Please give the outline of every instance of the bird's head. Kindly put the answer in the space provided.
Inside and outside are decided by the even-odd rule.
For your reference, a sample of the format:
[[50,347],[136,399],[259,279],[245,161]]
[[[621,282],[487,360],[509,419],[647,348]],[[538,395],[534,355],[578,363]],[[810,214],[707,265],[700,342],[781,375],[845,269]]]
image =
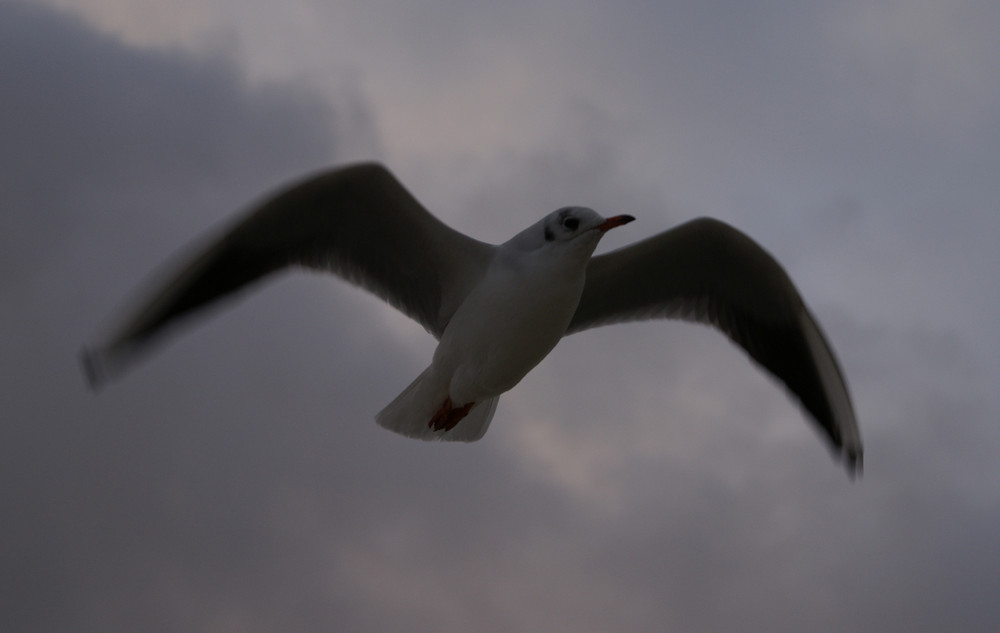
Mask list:
[[593,210],[585,207],[569,206],[556,210],[512,239],[509,243],[520,250],[532,251],[541,249],[552,250],[563,250],[568,249],[584,251],[589,258],[600,239],[607,230],[634,221],[634,217],[627,215],[621,215],[605,218]]

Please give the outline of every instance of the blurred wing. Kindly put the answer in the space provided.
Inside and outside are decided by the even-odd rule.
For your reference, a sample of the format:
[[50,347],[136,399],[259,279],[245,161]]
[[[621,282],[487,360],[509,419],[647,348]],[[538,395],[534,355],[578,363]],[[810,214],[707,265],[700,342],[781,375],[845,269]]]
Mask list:
[[376,164],[364,164],[323,172],[275,194],[198,252],[174,273],[101,349],[84,353],[84,364],[92,386],[121,370],[129,357],[174,324],[272,272],[295,265],[330,271],[378,295],[439,337],[458,306],[487,267],[494,248],[451,229],[431,215],[384,167]]
[[854,412],[842,373],[827,341],[785,271],[778,262],[749,237],[720,221],[705,218],[695,220],[623,249],[593,258],[588,266],[585,289],[568,333],[610,323],[658,318],[681,318],[716,326],[786,386],[816,422],[852,475],[861,468],[863,451]]

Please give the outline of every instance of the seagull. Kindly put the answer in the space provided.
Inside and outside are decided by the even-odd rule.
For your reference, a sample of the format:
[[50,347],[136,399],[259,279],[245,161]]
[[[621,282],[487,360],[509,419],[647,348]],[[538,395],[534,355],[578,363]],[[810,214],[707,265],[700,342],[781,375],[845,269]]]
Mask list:
[[105,343],[81,353],[85,374],[94,390],[122,373],[131,360],[179,323],[277,271],[297,266],[331,272],[377,295],[419,323],[439,341],[429,366],[374,418],[380,426],[403,435],[426,440],[476,441],[485,435],[501,395],[511,389],[567,335],[605,324],[661,318],[678,318],[717,327],[785,387],[800,404],[851,476],[861,471],[864,450],[845,380],[829,344],[783,267],[750,237],[717,219],[699,218],[613,252],[592,256],[604,233],[636,219],[626,214],[606,218],[586,207],[570,206],[556,210],[502,244],[494,246],[466,236],[438,220],[380,163],[363,163],[323,171],[277,192],[212,239],[172,275]]

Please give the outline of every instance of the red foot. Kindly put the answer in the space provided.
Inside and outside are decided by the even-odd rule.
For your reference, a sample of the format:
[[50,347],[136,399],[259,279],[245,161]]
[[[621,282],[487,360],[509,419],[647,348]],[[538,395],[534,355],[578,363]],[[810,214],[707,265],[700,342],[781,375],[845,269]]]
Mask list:
[[454,407],[450,397],[447,397],[439,410],[434,415],[428,423],[428,428],[437,431],[448,431],[455,427],[469,412],[475,403],[471,402],[459,407]]

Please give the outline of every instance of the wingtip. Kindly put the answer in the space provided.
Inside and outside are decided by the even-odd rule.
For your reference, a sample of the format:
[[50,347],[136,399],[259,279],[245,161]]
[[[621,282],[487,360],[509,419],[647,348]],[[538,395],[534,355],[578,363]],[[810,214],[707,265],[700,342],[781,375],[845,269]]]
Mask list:
[[99,354],[84,346],[79,353],[79,358],[88,386],[92,392],[96,392],[100,390],[106,382],[108,377],[108,373],[106,363],[102,361]]
[[863,452],[858,448],[843,448],[839,456],[844,466],[851,481],[861,479],[863,474]]

